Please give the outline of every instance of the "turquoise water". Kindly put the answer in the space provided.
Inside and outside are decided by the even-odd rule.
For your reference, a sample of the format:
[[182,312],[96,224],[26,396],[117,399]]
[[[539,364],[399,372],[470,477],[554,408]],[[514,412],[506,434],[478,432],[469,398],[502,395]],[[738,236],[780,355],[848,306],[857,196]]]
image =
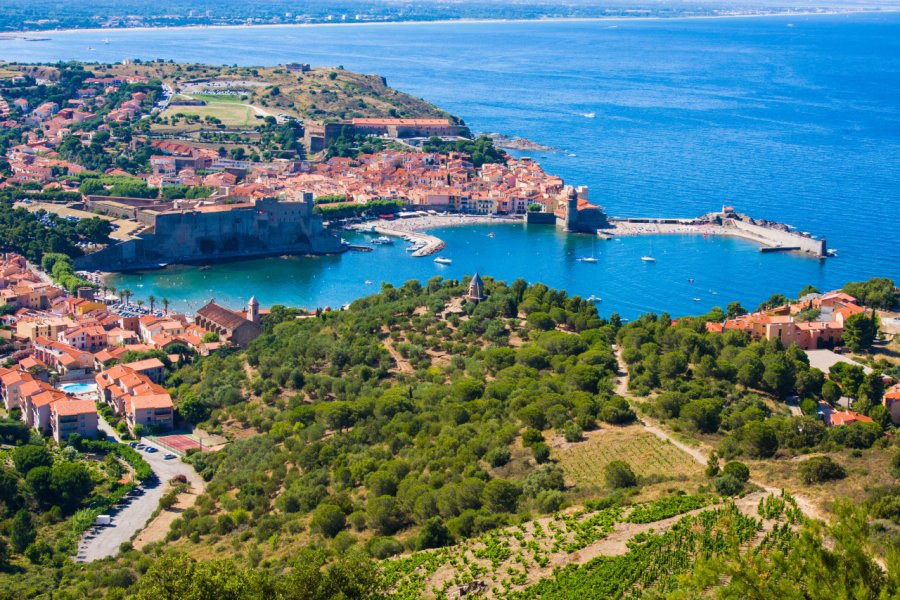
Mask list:
[[754,216],[779,220],[825,237],[841,256],[825,262],[789,255],[760,255],[752,244],[729,239],[661,238],[654,240],[657,265],[639,263],[650,242],[645,238],[598,244],[599,264],[573,262],[580,252],[590,252],[591,238],[511,227],[491,240],[479,227],[440,232],[454,265],[441,270],[429,259],[412,259],[399,247],[328,258],[253,261],[216,266],[208,271],[176,267],[157,273],[118,278],[139,296],[169,297],[182,309],[212,298],[235,303],[255,293],[262,304],[339,305],[372,290],[380,280],[396,282],[443,273],[456,277],[475,270],[504,279],[519,277],[602,297],[601,313],[667,309],[676,314],[695,312],[735,298],[752,305],[775,291],[794,294],[805,282],[829,289],[849,280],[884,275],[900,280],[900,251],[896,231],[900,200],[900,14],[875,15],[644,21],[437,24],[52,33],[48,42],[0,40],[0,58],[17,60],[118,60],[135,57],[219,63],[270,64],[299,61],[385,75],[390,85],[432,101],[463,117],[475,131],[495,131],[526,137],[561,151],[533,154],[548,171],[591,188],[591,197],[614,215],[695,216],[729,203]]
[[59,386],[60,390],[66,393],[76,395],[96,391],[97,387],[96,384],[88,383],[72,383],[68,384],[63,384]]

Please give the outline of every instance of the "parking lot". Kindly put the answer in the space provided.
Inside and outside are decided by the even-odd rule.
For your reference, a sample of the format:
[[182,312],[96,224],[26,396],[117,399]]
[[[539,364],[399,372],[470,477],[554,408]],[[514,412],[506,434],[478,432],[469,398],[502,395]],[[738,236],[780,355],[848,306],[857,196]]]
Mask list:
[[[140,453],[150,465],[157,477],[156,482],[146,482],[139,485],[140,492],[134,495],[128,496],[108,513],[113,518],[110,525],[92,527],[85,535],[79,545],[76,557],[76,562],[88,562],[116,555],[122,543],[130,541],[135,534],[145,527],[164,493],[168,481],[178,475],[184,475],[196,491],[202,490],[205,484],[192,467],[184,463],[179,458],[165,459],[167,452],[161,449],[149,453],[143,448]],[[101,419],[99,426],[108,436],[116,437],[111,427]]]

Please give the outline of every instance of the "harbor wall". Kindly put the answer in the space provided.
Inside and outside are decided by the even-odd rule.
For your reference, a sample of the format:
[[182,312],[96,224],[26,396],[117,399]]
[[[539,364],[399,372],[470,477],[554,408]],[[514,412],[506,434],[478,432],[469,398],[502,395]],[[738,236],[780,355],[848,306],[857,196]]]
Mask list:
[[735,219],[727,219],[725,224],[741,232],[741,237],[753,239],[769,247],[799,248],[799,251],[823,257],[827,255],[826,239],[815,239],[793,232],[766,227]]

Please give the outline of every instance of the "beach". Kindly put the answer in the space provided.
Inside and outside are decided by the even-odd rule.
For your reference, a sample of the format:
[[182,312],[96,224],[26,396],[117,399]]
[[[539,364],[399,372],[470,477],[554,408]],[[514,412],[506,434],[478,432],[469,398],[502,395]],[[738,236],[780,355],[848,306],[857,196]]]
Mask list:
[[353,230],[372,232],[391,237],[398,237],[420,242],[424,244],[420,249],[412,253],[412,257],[422,257],[434,254],[446,247],[446,243],[439,238],[422,232],[428,229],[456,226],[499,224],[521,224],[525,221],[520,217],[495,217],[479,215],[429,215],[393,220],[385,220],[381,219],[353,226]]

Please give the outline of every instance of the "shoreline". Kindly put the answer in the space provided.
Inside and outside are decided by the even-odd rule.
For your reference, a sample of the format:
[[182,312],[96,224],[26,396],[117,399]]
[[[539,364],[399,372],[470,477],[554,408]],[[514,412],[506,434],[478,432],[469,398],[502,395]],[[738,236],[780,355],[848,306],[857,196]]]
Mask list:
[[524,219],[515,217],[495,217],[476,215],[432,215],[393,220],[379,219],[352,226],[351,229],[363,233],[377,233],[384,236],[417,240],[425,244],[422,248],[412,253],[412,257],[423,257],[435,254],[446,248],[446,243],[439,237],[422,232],[427,230],[445,227],[472,225],[510,224],[525,223]]
[[468,18],[454,19],[379,21],[343,23],[293,23],[234,25],[204,25],[123,27],[109,28],[96,28],[42,29],[11,31],[0,34],[0,40],[21,39],[25,36],[55,34],[104,33],[121,31],[138,32],[164,30],[248,29],[300,28],[321,27],[333,28],[342,27],[436,25],[508,24],[521,23],[550,23],[658,21],[676,21],[738,19],[789,17],[834,16],[900,13],[900,7],[884,7],[880,8],[848,9],[832,9],[820,11],[776,12],[767,13],[675,16],[633,16],[563,17],[520,19],[487,18],[479,19]]

